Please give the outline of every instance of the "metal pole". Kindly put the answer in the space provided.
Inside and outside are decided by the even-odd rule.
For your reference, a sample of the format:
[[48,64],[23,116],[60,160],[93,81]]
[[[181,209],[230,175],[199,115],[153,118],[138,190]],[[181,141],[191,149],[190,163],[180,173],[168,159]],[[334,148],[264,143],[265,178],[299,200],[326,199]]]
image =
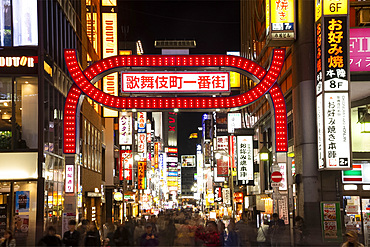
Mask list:
[[293,211],[294,207],[293,196],[293,186],[292,167],[292,158],[291,158],[287,156],[286,174],[287,180],[288,200],[288,213],[290,228],[290,238],[291,246],[294,246],[294,225],[293,216],[294,218]]

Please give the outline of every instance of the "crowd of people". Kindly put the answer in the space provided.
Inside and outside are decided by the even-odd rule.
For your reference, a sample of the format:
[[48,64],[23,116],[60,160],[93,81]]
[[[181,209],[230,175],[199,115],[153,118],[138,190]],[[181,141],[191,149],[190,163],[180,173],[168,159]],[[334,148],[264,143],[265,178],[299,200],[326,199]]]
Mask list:
[[[46,235],[39,240],[38,246],[69,246],[73,247],[84,246],[93,246],[97,247],[104,246],[217,246],[219,247],[258,246],[264,247],[269,246],[290,246],[290,240],[288,230],[283,220],[279,218],[278,214],[273,214],[270,221],[265,221],[257,230],[255,222],[248,220],[246,215],[242,215],[241,219],[237,223],[232,219],[225,221],[221,219],[217,220],[208,220],[202,217],[198,214],[186,211],[181,212],[173,211],[168,214],[161,214],[157,216],[148,216],[137,219],[130,219],[122,224],[116,224],[110,223],[104,224],[99,230],[95,222],[90,222],[84,218],[77,226],[76,220],[70,220],[68,224],[68,231],[64,232],[62,236],[56,234],[56,229],[52,226],[47,228]],[[295,220],[294,235],[295,246],[310,246],[307,242],[307,235],[304,225],[303,218],[297,216]],[[351,231],[346,233],[346,242],[343,243],[342,247],[347,247],[351,246],[360,247],[364,247],[358,240],[357,232]],[[7,230],[0,241],[1,247],[16,247],[16,242],[11,231]]]

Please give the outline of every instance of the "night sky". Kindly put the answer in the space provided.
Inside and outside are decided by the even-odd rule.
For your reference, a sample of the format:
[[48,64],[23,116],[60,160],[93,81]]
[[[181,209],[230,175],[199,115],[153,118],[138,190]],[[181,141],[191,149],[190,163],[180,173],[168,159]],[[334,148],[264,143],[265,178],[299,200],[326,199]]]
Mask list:
[[[134,41],[141,40],[145,54],[160,54],[161,50],[154,47],[154,40],[195,40],[197,44],[196,48],[190,50],[190,54],[226,54],[227,51],[240,51],[240,17],[239,0],[218,1],[186,0],[162,0],[144,1],[138,0],[132,1],[118,0],[119,13],[118,18],[119,23],[118,30],[120,41]],[[178,112],[178,140],[179,154],[195,154],[196,139],[189,139],[190,134],[197,131],[201,124],[201,120],[202,112]],[[129,30],[125,36],[123,30]]]

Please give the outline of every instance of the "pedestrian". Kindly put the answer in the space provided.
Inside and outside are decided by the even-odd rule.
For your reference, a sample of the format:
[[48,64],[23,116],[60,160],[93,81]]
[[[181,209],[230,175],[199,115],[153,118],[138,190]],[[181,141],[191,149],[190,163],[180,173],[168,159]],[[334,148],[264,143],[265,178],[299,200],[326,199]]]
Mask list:
[[11,231],[10,230],[6,230],[4,233],[4,234],[3,238],[0,239],[1,247],[15,247],[16,245],[16,241],[13,237],[13,235]]
[[80,233],[75,229],[76,227],[76,222],[75,220],[71,220],[68,222],[68,226],[69,230],[64,233],[63,236],[63,242],[66,247],[68,246],[75,247],[79,246],[80,240]]
[[94,221],[89,224],[89,229],[86,233],[86,235],[84,241],[84,246],[89,246],[100,247],[101,245],[100,234],[97,228],[95,221]]
[[252,246],[252,242],[256,240],[256,231],[255,227],[250,224],[247,219],[247,215],[244,213],[243,213],[240,220],[235,224],[235,230],[237,234],[239,243],[240,246],[244,246],[248,247]]
[[147,223],[145,228],[146,232],[140,237],[140,246],[158,246],[159,244],[158,236],[157,235],[153,233],[153,228],[151,223]]
[[304,221],[302,217],[300,216],[296,216],[295,219],[295,225],[293,229],[294,229],[294,241],[297,246],[301,246],[305,245],[305,230]]
[[39,241],[38,246],[45,246],[49,247],[56,246],[62,246],[62,242],[60,238],[56,235],[56,230],[53,226],[49,226],[47,229],[47,234]]
[[235,220],[233,219],[231,219],[227,227],[227,231],[228,233],[225,241],[225,245],[223,246],[231,247],[238,246],[238,236],[235,230]]
[[358,241],[358,236],[357,232],[353,231],[350,231],[346,233],[347,241],[342,244],[342,247],[364,247],[364,245]]
[[220,234],[220,238],[221,246],[224,246],[225,238],[226,237],[225,234],[226,236],[225,231],[225,225],[223,221],[221,220],[223,219],[219,219],[218,224],[217,222],[218,231]]
[[177,232],[176,226],[175,225],[173,219],[169,219],[167,226],[165,229],[165,231],[168,241],[168,246],[174,246],[174,243]]
[[82,220],[79,225],[78,224],[77,230],[80,234],[80,241],[79,245],[82,246],[84,245],[84,241],[86,236],[86,234],[89,229],[89,220],[85,219],[82,219]]
[[257,242],[259,247],[271,246],[270,240],[268,235],[269,229],[269,223],[267,219],[266,218],[259,228],[257,234]]
[[216,223],[213,221],[208,221],[206,225],[206,229],[199,227],[198,228],[195,233],[195,237],[203,241],[206,247],[207,246],[216,246],[220,247],[221,246],[220,233],[218,232],[218,228]]
[[275,212],[272,216],[272,220],[270,221],[269,228],[269,235],[271,238],[271,246],[275,247],[276,246],[282,246],[284,238],[285,238],[285,224],[283,220],[278,217],[280,216],[276,213]]
[[114,233],[113,238],[114,242],[116,246],[130,246],[130,240],[129,242],[130,236],[130,234],[128,230],[126,229],[124,224],[121,224],[116,230]]

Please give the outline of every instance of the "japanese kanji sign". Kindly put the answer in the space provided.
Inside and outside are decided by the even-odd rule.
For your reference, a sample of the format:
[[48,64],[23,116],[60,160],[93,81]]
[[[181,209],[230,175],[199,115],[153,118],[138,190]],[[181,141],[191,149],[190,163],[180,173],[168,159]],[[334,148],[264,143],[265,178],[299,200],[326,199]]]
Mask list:
[[133,160],[132,151],[130,150],[120,150],[120,161],[119,178],[120,180],[124,180],[124,178],[127,180],[132,180],[132,172]]
[[122,145],[132,145],[132,112],[120,112],[118,122],[119,120],[119,144]]
[[242,181],[245,180],[253,180],[253,136],[237,136],[237,168],[238,180]]
[[145,174],[146,166],[146,162],[138,162],[138,187],[139,191],[141,189],[146,189],[145,182]]
[[[351,148],[349,111],[350,107],[349,92],[349,74],[348,27],[348,16],[341,12],[348,5],[347,1],[339,1],[323,0],[323,8],[315,8],[322,11],[321,13],[315,13],[317,22],[315,23],[316,33],[316,96],[318,149],[318,163],[319,169],[324,169],[345,170],[351,168]],[[345,15],[335,15],[335,13],[340,14]]]
[[220,186],[215,186],[214,189],[214,202],[221,203],[222,203],[222,187]]
[[122,91],[125,92],[143,93],[166,92],[171,93],[175,92],[178,93],[201,92],[205,93],[210,92],[229,92],[229,72],[213,72],[191,73],[190,72],[184,73],[175,72],[139,73],[128,73],[122,72]]
[[65,165],[65,192],[68,193],[74,193],[74,165]]
[[229,168],[229,164],[228,160],[226,161],[225,161],[221,158],[219,159],[217,159],[217,176],[220,177],[227,177],[229,173],[228,168]]
[[350,52],[350,71],[370,71],[370,28],[350,28],[350,40],[349,44]]

